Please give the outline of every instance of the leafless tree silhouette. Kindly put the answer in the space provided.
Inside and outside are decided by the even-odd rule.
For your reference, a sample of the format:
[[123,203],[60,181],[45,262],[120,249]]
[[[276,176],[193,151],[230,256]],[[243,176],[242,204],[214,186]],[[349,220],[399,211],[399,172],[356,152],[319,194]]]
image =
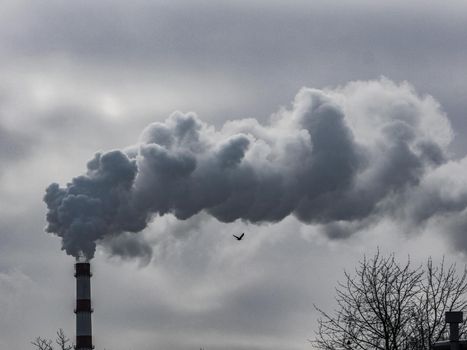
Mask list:
[[[311,342],[316,348],[326,350],[374,349],[387,350],[429,350],[433,343],[444,338],[446,331],[444,316],[446,311],[461,311],[467,307],[467,267],[458,275],[455,265],[446,266],[444,259],[439,265],[434,266],[431,257],[424,266],[412,267],[409,258],[405,264],[398,264],[393,254],[385,258],[378,252],[371,258],[364,257],[355,270],[355,274],[345,273],[345,280],[339,283],[336,289],[337,309],[332,313],[328,313],[315,306],[320,313],[319,326],[316,336]],[[466,329],[464,321],[461,332]]]
[[32,346],[33,344],[37,350],[53,350],[52,343],[54,342],[50,339],[47,339],[39,337],[36,337],[34,341],[31,342]]
[[[58,346],[58,350],[72,350],[73,346],[69,338],[65,335],[64,330],[60,328],[57,332],[55,342]],[[54,350],[53,343],[54,340],[40,337],[36,337],[31,343],[37,350]]]

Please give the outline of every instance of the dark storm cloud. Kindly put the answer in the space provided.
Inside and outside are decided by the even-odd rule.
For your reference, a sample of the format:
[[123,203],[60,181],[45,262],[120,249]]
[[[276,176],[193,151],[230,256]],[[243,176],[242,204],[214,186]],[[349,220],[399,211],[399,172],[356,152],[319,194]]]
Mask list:
[[[329,237],[336,238],[340,229],[347,236],[356,230],[348,230],[375,215],[383,215],[393,211],[387,203],[418,187],[425,175],[445,162],[445,149],[451,138],[449,123],[432,97],[419,97],[408,84],[397,85],[386,79],[378,81],[352,83],[342,89],[330,90],[302,89],[296,97],[291,110],[282,110],[268,125],[262,125],[252,118],[227,122],[220,131],[203,122],[194,114],[176,112],[165,121],[151,124],[144,131],[138,144],[127,149],[99,153],[88,163],[86,174],[75,178],[63,188],[56,184],[49,185],[45,198],[49,210],[47,231],[55,233],[63,238],[63,248],[69,254],[76,256],[81,253],[92,259],[97,243],[107,238],[126,232],[142,231],[153,216],[171,213],[182,221],[204,211],[223,222],[231,222],[239,219],[254,223],[277,222],[292,214],[307,223],[328,224]],[[110,251],[125,256],[141,255],[150,256],[149,250],[138,241],[124,239],[113,240]],[[437,214],[433,212],[422,220]]]

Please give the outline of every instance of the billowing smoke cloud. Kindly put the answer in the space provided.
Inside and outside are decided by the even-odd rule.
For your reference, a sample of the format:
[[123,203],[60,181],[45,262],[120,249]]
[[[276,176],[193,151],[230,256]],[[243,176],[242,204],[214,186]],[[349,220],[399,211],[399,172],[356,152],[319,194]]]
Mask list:
[[[75,178],[63,188],[54,183],[47,188],[44,199],[48,207],[46,230],[62,237],[64,250],[74,256],[82,254],[92,259],[97,244],[112,241],[110,249],[116,254],[150,256],[151,252],[142,242],[127,240],[129,233],[142,231],[154,216],[171,213],[182,221],[204,211],[222,222],[232,222],[239,219],[254,223],[277,222],[292,214],[303,222],[322,224],[330,238],[346,237],[366,222],[385,214],[408,216],[418,222],[425,221],[437,214],[440,209],[459,212],[466,208],[467,196],[454,198],[442,192],[442,175],[435,175],[448,165],[446,149],[453,137],[449,122],[433,97],[416,95],[412,87],[405,83],[398,85],[386,79],[377,81],[355,82],[333,90],[301,89],[289,109],[283,109],[273,115],[268,125],[262,125],[255,119],[230,120],[219,130],[203,122],[193,113],[174,112],[164,123],[154,122],[144,130],[138,143],[125,149],[99,153],[88,163],[86,173]],[[411,205],[401,205],[410,199]]]

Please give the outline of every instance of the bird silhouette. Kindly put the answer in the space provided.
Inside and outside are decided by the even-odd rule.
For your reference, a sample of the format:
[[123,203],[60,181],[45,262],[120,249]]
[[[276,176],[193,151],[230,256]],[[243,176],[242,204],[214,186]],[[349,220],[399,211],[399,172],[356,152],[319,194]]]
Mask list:
[[238,241],[242,240],[243,236],[244,238],[244,233],[243,233],[239,236],[233,235]]

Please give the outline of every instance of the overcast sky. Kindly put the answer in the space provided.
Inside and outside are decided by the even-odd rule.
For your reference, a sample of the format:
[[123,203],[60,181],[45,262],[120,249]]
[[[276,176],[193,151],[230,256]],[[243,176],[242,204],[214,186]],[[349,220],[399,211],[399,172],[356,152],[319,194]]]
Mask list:
[[[363,257],[376,251],[394,252],[403,260],[409,255],[415,263],[445,255],[460,265],[466,263],[467,241],[467,117],[467,4],[463,1],[318,1],[310,0],[188,1],[1,1],[0,5],[0,349],[31,349],[30,341],[38,335],[52,337],[60,326],[74,338],[74,260],[62,250],[61,238],[45,232],[47,207],[43,200],[46,188],[54,182],[63,187],[75,177],[83,174],[96,153],[119,149],[135,156],[140,167],[150,163],[143,150],[158,142],[156,131],[163,128],[179,142],[176,129],[187,118],[196,122],[204,148],[197,154],[184,146],[167,152],[168,157],[191,157],[200,165],[185,188],[198,195],[202,184],[222,187],[226,180],[209,166],[232,156],[242,173],[266,180],[246,214],[226,200],[215,205],[173,198],[168,183],[138,178],[151,220],[142,232],[106,237],[98,243],[93,265],[94,342],[97,349],[242,350],[310,350],[317,317],[313,304],[332,311],[335,283]],[[289,211],[274,215],[264,207],[271,204],[290,206]],[[171,197],[166,216],[151,200],[159,200]],[[247,175],[231,188],[241,188],[252,180]],[[231,235],[246,232],[243,242],[236,242]],[[285,202],[291,190],[296,196]]]

